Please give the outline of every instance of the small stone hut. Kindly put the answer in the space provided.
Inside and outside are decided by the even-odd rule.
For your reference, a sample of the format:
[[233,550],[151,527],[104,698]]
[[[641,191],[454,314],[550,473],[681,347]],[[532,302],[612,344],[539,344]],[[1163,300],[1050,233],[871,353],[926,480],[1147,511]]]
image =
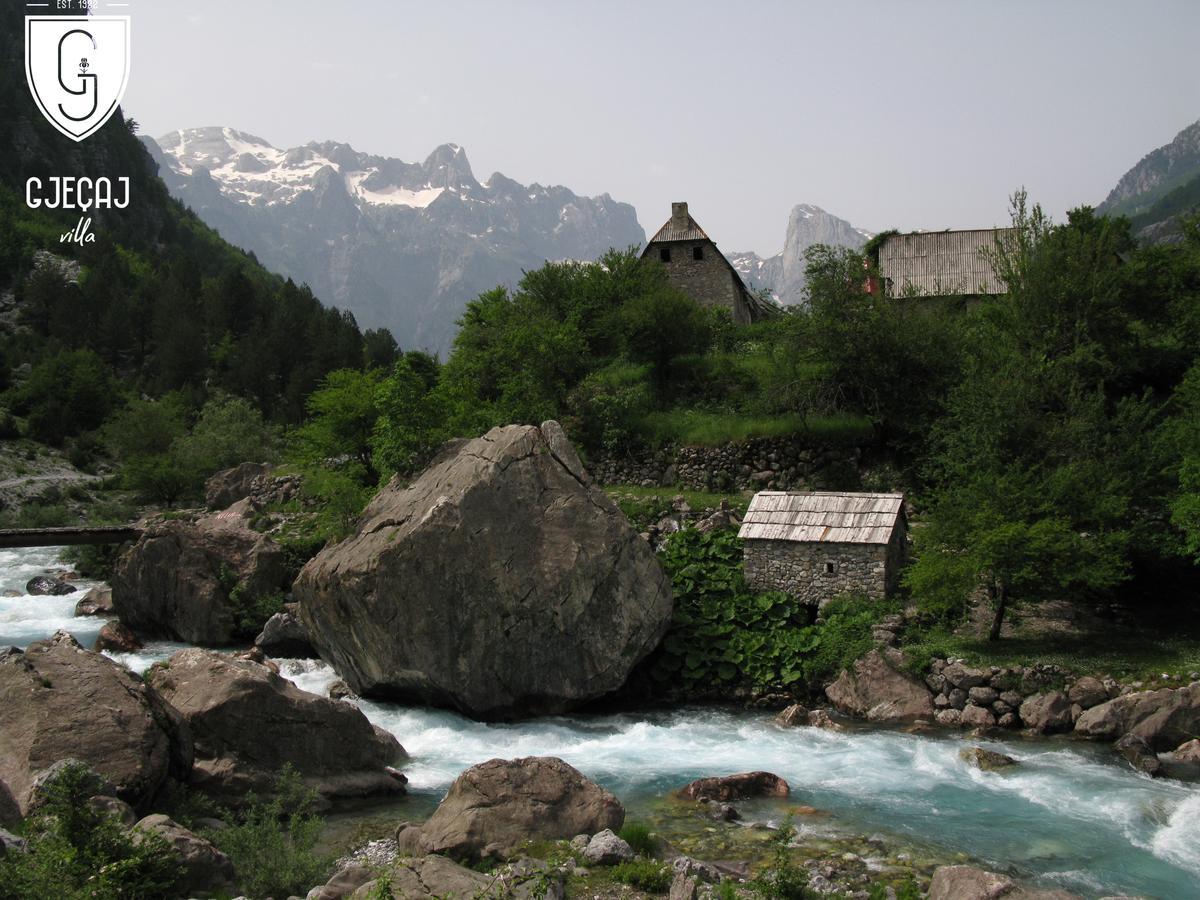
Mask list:
[[648,242],[641,258],[656,260],[665,267],[671,284],[703,306],[728,309],[736,323],[745,324],[779,313],[778,308],[750,292],[737,271],[690,214],[686,202],[672,203],[672,216]]
[[743,540],[746,584],[756,591],[776,590],[786,592],[809,604],[821,605],[842,594],[856,593],[880,600],[894,591],[905,558],[907,533],[902,494],[827,492],[797,492],[763,491],[754,495],[738,534]]

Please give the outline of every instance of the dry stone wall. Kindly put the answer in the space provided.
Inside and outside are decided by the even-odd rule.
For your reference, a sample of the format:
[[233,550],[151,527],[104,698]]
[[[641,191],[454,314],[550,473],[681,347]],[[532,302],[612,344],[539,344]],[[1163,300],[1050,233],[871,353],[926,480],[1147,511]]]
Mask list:
[[589,460],[588,471],[602,484],[634,484],[646,487],[677,486],[693,490],[763,490],[855,489],[860,479],[863,461],[861,448],[834,448],[809,446],[793,437],[755,439],[712,447],[673,446],[634,457],[610,457],[601,455]]

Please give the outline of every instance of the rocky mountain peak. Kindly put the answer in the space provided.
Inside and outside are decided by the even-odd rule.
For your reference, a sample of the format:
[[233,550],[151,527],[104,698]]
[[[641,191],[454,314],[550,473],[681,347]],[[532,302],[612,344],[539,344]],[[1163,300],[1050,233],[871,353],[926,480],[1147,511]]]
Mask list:
[[1136,214],[1144,210],[1171,190],[1200,175],[1200,119],[1178,133],[1171,142],[1150,152],[1124,175],[1102,203],[1097,207],[1097,211],[1106,214]]

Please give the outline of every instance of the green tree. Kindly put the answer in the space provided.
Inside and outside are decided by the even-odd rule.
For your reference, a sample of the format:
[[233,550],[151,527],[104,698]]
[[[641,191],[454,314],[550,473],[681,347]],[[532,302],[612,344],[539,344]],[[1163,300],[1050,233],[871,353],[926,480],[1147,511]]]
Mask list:
[[14,393],[14,411],[27,416],[29,435],[38,441],[60,446],[66,438],[99,428],[112,409],[117,392],[110,370],[99,356],[91,350],[81,349],[50,355],[37,364],[24,384]]
[[201,480],[216,471],[249,461],[260,462],[274,460],[276,451],[276,437],[273,429],[265,423],[259,410],[244,398],[221,395],[206,402],[190,434],[176,441],[175,449],[181,462]]
[[379,479],[372,457],[373,451],[372,439],[379,416],[377,394],[384,375],[380,370],[360,371],[342,368],[327,375],[319,388],[310,395],[307,402],[308,420],[291,435],[290,457],[306,470],[318,467],[338,469],[363,485],[374,485]]
[[371,438],[372,456],[376,470],[386,477],[392,473],[410,474],[422,468],[446,436],[444,408],[441,396],[426,381],[405,356],[399,359],[388,376],[379,385],[375,398],[379,414]]

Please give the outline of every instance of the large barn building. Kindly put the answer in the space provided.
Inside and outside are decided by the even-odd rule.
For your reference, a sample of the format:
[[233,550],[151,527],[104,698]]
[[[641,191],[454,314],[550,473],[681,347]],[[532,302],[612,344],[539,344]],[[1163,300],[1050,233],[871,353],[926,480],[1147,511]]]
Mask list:
[[744,544],[745,580],[754,591],[778,590],[792,595],[805,603],[820,606],[839,595],[858,594],[881,600],[894,590],[906,557],[907,533],[902,494],[762,491],[753,497],[738,533]]
[[756,296],[746,287],[740,275],[690,214],[686,202],[672,203],[672,216],[648,242],[641,258],[657,260],[666,268],[670,283],[703,306],[728,309],[736,323],[746,324],[778,313],[778,308],[772,303]]
[[930,232],[898,233],[887,236],[878,247],[878,272],[882,283],[871,283],[870,290],[883,290],[887,296],[919,298],[954,295],[968,298],[1001,295],[1007,292],[993,265],[993,257],[998,245],[1013,230],[1005,228]]

